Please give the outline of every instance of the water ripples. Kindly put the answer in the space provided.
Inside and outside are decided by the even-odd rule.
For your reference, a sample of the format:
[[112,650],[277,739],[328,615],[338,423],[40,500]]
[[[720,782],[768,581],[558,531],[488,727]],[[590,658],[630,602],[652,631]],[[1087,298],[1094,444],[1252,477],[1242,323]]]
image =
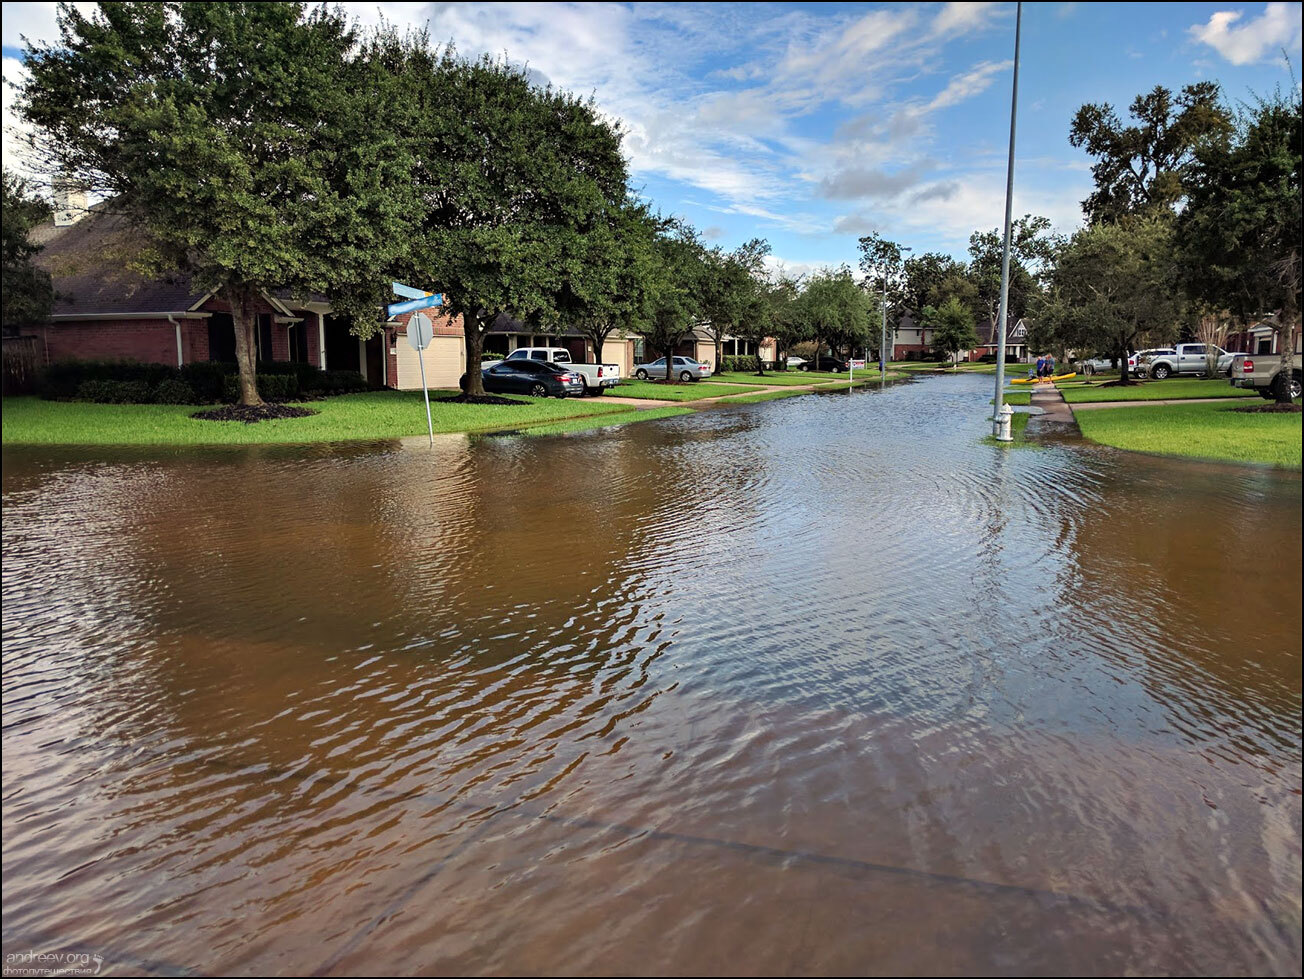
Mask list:
[[[1042,971],[1299,971],[1299,476],[1133,457],[1065,445],[1010,451],[983,443],[986,380],[947,379],[716,409],[667,421],[568,436],[231,451],[97,459],[79,451],[5,452],[3,597],[5,946],[57,940],[105,949],[111,961],[215,971],[640,971]],[[1239,542],[1293,518],[1295,536],[1249,556]]]

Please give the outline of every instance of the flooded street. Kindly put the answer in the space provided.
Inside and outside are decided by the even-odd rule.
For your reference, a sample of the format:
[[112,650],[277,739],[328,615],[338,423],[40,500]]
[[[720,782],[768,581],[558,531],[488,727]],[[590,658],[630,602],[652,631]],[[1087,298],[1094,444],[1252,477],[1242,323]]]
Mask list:
[[81,950],[103,956],[107,973],[366,974],[1299,974],[1301,967],[1301,475],[1134,455],[1072,443],[1006,450],[982,442],[991,381],[984,375],[714,409],[670,420],[566,436],[201,451],[5,449],[3,483],[3,952]]

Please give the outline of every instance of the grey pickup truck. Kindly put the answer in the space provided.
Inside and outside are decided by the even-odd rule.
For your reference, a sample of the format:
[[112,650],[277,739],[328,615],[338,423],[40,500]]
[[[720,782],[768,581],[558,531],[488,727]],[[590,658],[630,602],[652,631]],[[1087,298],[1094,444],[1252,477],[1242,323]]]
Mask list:
[[1295,353],[1292,368],[1288,375],[1283,372],[1281,357],[1277,354],[1268,353],[1259,355],[1242,355],[1233,362],[1231,373],[1231,384],[1237,387],[1253,389],[1266,400],[1276,400],[1281,384],[1289,384],[1291,399],[1301,397],[1301,353]]

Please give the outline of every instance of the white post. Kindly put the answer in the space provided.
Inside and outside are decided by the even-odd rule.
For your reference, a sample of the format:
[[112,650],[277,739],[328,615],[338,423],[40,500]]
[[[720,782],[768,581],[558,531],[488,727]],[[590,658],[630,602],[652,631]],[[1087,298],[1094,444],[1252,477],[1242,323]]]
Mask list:
[[324,322],[324,312],[317,312],[319,349],[319,369],[323,371],[327,370],[326,355],[326,346]]

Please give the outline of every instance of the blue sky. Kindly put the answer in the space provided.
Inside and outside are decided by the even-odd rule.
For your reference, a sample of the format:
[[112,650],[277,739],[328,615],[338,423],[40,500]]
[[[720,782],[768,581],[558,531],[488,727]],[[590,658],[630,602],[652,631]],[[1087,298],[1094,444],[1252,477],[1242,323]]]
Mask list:
[[[730,248],[756,235],[770,240],[776,261],[796,270],[857,259],[856,237],[872,229],[915,248],[963,254],[972,229],[996,227],[1002,215],[1014,27],[1014,3],[908,4],[453,4],[341,4],[366,25],[384,18],[400,25],[428,25],[433,40],[452,40],[464,54],[493,53],[528,67],[537,79],[595,97],[600,108],[622,123],[634,184],[664,212],[686,216],[713,242]],[[1024,6],[1015,210],[1048,215],[1062,231],[1073,230],[1090,187],[1089,159],[1066,142],[1071,115],[1084,101],[1112,102],[1121,112],[1140,91],[1216,79],[1232,100],[1296,84],[1281,55],[1285,47],[1300,72],[1300,3],[1267,3],[1029,3]],[[54,4],[4,3],[5,78],[21,73],[19,35],[50,37]]]

